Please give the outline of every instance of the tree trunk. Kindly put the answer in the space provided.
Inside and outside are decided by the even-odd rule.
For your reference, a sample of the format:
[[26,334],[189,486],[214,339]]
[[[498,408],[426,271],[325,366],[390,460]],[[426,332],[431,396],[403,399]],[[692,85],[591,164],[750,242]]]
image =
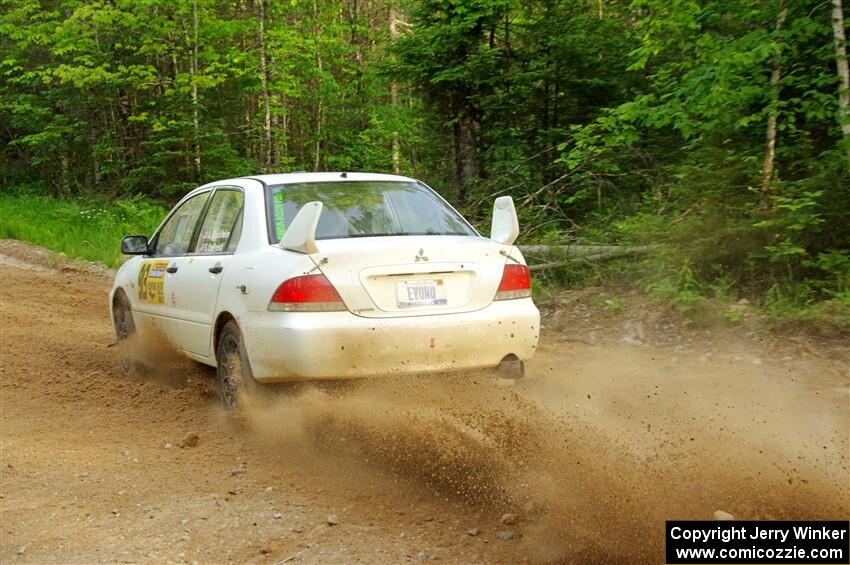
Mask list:
[[[394,174],[399,174],[400,170],[400,144],[398,131],[392,131],[391,154],[392,164]],[[394,5],[391,5],[389,12],[389,32],[391,41],[394,41],[398,36],[397,25],[397,16]],[[390,87],[390,102],[392,107],[397,111],[398,107],[398,82],[392,81]]]
[[[279,110],[282,107],[281,97],[280,94],[275,94],[271,97],[274,101],[274,106],[278,111],[271,116],[272,122],[272,127],[275,133],[275,142],[272,147],[272,167],[277,169],[282,161],[282,157],[280,149],[279,137],[279,133],[281,130],[281,118]],[[274,67],[274,59],[270,62]]]
[[254,139],[252,133],[252,128],[253,128],[251,116],[252,96],[248,96],[246,101],[244,119],[246,155],[250,161],[255,156],[254,145]]
[[[252,118],[254,113],[253,109],[255,94],[250,93],[245,96],[244,105],[244,133],[245,155],[250,162],[256,160],[256,153],[255,148],[256,140],[253,134],[253,122]],[[247,21],[253,19],[249,9],[250,0],[239,0],[238,5],[238,11],[240,20]],[[243,37],[238,44],[238,49],[243,52],[248,52],[250,48],[250,42],[247,38]]]
[[281,134],[281,141],[283,145],[282,163],[289,165],[289,151],[288,138],[289,134],[288,129],[288,115],[287,102],[288,104],[287,96],[283,93],[281,103],[281,112],[282,114],[281,119],[282,123]]
[[[350,45],[354,47],[355,51],[355,59],[357,64],[356,81],[356,93],[358,97],[363,94],[364,82],[363,78],[365,73],[364,57],[363,52],[363,43],[358,32],[358,28],[360,11],[358,0],[348,0],[347,7],[348,18],[350,29]],[[366,13],[366,27],[370,26],[368,10],[369,6],[367,1],[364,12]],[[394,8],[390,7],[390,18],[392,16]]]
[[199,17],[197,0],[193,0],[192,8],[193,12],[193,34],[192,57],[190,70],[191,76],[191,93],[193,125],[193,169],[196,184],[201,182],[201,154],[199,124],[199,106],[197,80],[198,67]]
[[95,126],[93,122],[90,122],[89,133],[89,141],[91,153],[92,165],[92,191],[97,192],[100,188],[101,179],[100,164],[96,147],[98,136],[95,130]]
[[850,74],[848,67],[842,0],[832,0],[832,24],[833,28],[837,70],[840,79],[839,90],[839,116],[848,162],[850,168]]
[[321,160],[321,140],[323,120],[323,112],[324,112],[321,89],[323,66],[323,60],[321,55],[320,42],[319,11],[317,1],[313,0],[313,29],[315,45],[315,54],[318,76],[316,88],[315,133],[316,137],[313,164],[313,171],[319,171]]
[[477,153],[478,149],[478,137],[480,125],[474,117],[464,114],[455,128],[455,136],[457,176],[460,188],[458,195],[459,204],[464,204],[467,200],[470,182],[480,177],[481,173],[481,168]]
[[[775,153],[777,136],[778,103],[780,94],[781,64],[781,38],[777,38],[777,50],[773,57],[774,66],[770,80],[770,88],[771,106],[768,117],[766,136],[766,147],[762,170],[761,200],[760,204],[762,209],[769,210],[773,209],[775,204],[773,190]],[[787,13],[787,7],[786,0],[779,0],[778,12],[775,30],[778,34],[783,29]]]
[[70,195],[70,178],[71,174],[70,169],[70,162],[67,154],[63,149],[60,153],[60,164],[61,168],[59,182],[59,196],[62,197]]
[[267,172],[272,165],[273,145],[271,122],[271,107],[269,89],[268,85],[269,79],[265,31],[267,0],[258,0],[257,4],[259,9],[259,45],[260,67],[261,93],[263,104],[264,117],[263,122],[263,154],[261,167],[263,172]]

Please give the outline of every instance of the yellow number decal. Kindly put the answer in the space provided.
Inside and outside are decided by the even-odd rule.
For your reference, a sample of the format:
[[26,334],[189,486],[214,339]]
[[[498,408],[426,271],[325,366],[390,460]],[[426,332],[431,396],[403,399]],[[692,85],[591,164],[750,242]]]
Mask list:
[[168,265],[167,261],[155,261],[143,261],[139,271],[137,283],[139,301],[151,304],[164,304],[165,295],[164,288],[164,284],[166,269]]

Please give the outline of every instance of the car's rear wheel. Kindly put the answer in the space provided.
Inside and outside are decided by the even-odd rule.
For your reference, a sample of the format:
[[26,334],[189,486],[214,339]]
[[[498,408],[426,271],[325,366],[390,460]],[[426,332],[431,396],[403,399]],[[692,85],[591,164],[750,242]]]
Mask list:
[[129,301],[123,291],[120,291],[116,297],[113,309],[113,320],[119,348],[119,367],[123,373],[128,373],[132,365],[126,341],[134,334],[136,330],[131,308]]
[[253,378],[247,354],[239,327],[234,320],[230,320],[224,326],[219,334],[217,350],[217,374],[220,398],[223,406],[228,410],[236,409],[244,400],[245,395],[256,393],[260,385]]

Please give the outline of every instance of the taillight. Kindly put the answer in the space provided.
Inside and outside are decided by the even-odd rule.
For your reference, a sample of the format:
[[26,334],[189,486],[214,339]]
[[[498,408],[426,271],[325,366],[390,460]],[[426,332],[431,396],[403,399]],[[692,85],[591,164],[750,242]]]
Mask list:
[[337,291],[325,275],[318,274],[294,277],[285,281],[277,288],[272,297],[268,310],[281,311],[342,311],[347,310]]
[[524,298],[531,296],[531,284],[530,273],[528,267],[524,265],[514,264],[505,265],[502,278],[494,300],[502,300]]

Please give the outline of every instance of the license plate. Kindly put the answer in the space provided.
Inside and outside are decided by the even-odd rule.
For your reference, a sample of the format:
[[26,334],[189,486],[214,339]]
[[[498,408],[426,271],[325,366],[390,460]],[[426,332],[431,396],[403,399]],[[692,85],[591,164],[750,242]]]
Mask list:
[[398,306],[403,308],[421,306],[445,305],[447,302],[444,282],[443,279],[425,279],[419,280],[400,281],[396,283],[397,299]]

